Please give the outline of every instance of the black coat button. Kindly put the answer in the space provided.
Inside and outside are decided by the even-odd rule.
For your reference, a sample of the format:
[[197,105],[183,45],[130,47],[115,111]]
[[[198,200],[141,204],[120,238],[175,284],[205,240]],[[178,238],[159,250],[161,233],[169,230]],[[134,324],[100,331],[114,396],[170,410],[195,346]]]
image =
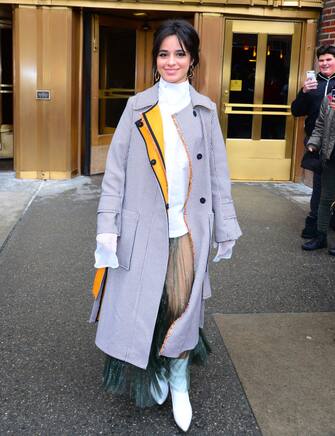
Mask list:
[[194,117],[197,117],[197,113],[194,109],[193,112]]
[[200,203],[204,204],[206,201],[206,199],[202,197],[200,199]]
[[151,165],[155,165],[156,164],[156,160],[154,159],[153,158],[150,162]]
[[198,160],[202,159],[202,155],[200,152],[198,155],[197,153],[197,158]]
[[135,123],[137,127],[142,127],[143,125],[143,124],[142,120],[137,120],[139,121],[135,121],[137,122]]
[[166,208],[168,211],[169,207],[169,204],[166,204]]

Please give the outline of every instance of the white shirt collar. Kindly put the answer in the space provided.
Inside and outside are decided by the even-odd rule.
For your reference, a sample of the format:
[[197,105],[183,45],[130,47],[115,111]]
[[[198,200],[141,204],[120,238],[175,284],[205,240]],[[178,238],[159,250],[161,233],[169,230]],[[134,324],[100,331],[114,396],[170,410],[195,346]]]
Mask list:
[[190,93],[189,81],[187,80],[181,83],[172,83],[168,82],[161,78],[160,77],[159,86],[159,104],[163,104],[168,106],[171,110],[175,112],[179,111],[185,107],[191,102]]

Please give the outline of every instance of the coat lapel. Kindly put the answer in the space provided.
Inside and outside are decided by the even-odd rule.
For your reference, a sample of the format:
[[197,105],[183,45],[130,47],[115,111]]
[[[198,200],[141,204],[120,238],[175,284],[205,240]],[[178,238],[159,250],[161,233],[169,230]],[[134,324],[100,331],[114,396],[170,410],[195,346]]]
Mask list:
[[[168,188],[164,155],[164,140],[162,119],[158,103],[158,82],[154,86],[137,95],[134,105],[135,110],[143,111],[139,120],[135,123],[145,143],[149,160],[163,195],[166,207],[168,209]],[[191,149],[193,142],[192,122],[194,122],[193,118],[192,109],[200,106],[210,110],[212,105],[208,98],[200,94],[190,85],[191,104],[175,116],[179,126],[184,126],[184,131],[179,133],[184,135],[183,139]]]
[[162,119],[160,110],[157,102],[155,105],[145,112],[141,113],[141,118],[136,123],[136,125],[143,138],[146,148],[151,167],[154,172],[162,192],[166,207],[168,207],[168,188],[165,163],[164,154],[164,141]]

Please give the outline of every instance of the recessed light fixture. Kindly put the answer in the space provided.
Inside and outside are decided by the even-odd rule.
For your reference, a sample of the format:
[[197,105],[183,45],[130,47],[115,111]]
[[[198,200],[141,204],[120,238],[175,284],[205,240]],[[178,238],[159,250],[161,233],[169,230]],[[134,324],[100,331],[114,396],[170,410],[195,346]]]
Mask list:
[[145,16],[148,14],[145,12],[135,12],[134,11],[133,16]]

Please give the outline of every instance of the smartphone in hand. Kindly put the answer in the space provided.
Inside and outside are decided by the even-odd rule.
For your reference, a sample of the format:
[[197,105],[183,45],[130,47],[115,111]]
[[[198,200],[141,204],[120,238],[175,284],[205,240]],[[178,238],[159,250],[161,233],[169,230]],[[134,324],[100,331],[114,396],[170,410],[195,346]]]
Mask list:
[[316,79],[316,74],[314,70],[311,70],[306,72],[306,77],[307,79],[315,81]]

